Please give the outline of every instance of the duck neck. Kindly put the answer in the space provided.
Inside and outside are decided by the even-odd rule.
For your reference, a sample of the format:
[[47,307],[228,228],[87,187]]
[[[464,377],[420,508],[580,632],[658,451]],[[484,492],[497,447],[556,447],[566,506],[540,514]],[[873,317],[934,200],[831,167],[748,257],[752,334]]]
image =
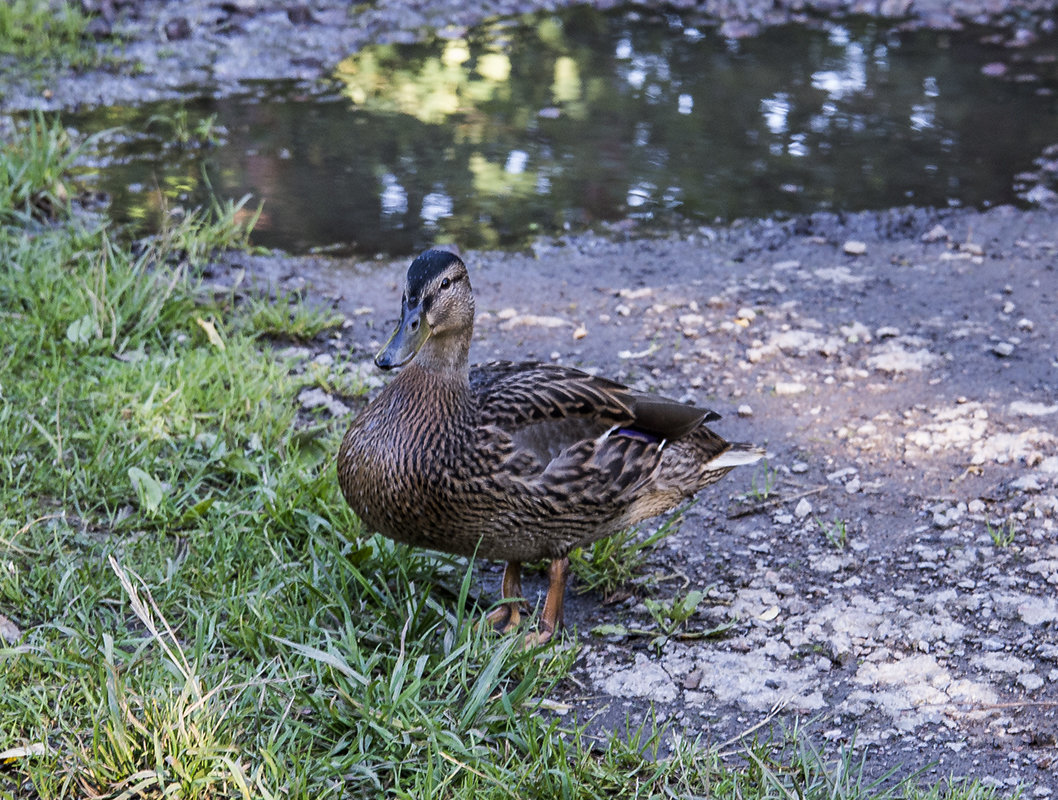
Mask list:
[[413,363],[422,370],[465,384],[468,380],[469,370],[468,361],[472,330],[467,330],[428,339],[416,356]]

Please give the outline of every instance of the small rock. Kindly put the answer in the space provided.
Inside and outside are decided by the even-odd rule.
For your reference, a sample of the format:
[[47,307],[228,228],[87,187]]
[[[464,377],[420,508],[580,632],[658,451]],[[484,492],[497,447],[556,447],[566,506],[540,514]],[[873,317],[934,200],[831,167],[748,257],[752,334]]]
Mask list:
[[573,332],[573,339],[578,340],[585,338],[588,334],[587,328],[581,323]]
[[1031,331],[1034,329],[1034,325],[1033,321],[1027,318],[1020,318],[1017,323],[1017,327],[1021,330],[1027,331]]
[[519,314],[504,321],[500,326],[502,330],[511,330],[517,327],[533,327],[556,328],[571,324],[566,320],[558,317],[529,314]]
[[858,470],[854,467],[846,467],[827,474],[826,479],[830,482],[836,482],[850,476],[857,474]]
[[869,343],[872,338],[869,329],[863,324],[859,322],[854,322],[847,325],[840,326],[839,330],[847,342],[851,343],[864,342]]
[[4,615],[0,614],[0,639],[10,645],[16,644],[22,635],[20,629]]
[[806,392],[807,388],[805,384],[798,382],[777,382],[775,386],[775,393],[779,396],[789,396],[796,395]]
[[164,24],[164,31],[167,41],[174,41],[185,40],[191,37],[192,32],[190,24],[186,17],[173,17]]
[[350,413],[350,408],[318,387],[303,390],[298,396],[298,400],[304,409],[312,409],[322,407],[334,416],[344,416]]
[[929,231],[922,235],[921,240],[926,243],[932,243],[940,241],[946,241],[950,239],[950,235],[944,226],[940,224],[936,224]]
[[1014,401],[1009,404],[1008,409],[1011,414],[1022,416],[1046,416],[1051,414],[1058,413],[1058,404],[1050,405],[1028,401]]
[[751,406],[747,404],[742,404],[738,406],[737,412],[738,416],[743,417],[751,417],[753,414],[753,410]]
[[809,469],[809,465],[805,462],[799,461],[793,463],[790,468],[792,473],[797,474],[801,474],[806,473]]
[[750,322],[756,318],[756,313],[752,308],[744,307],[738,310],[736,314],[736,319],[743,320]]
[[1014,353],[1015,346],[1009,342],[999,342],[992,348],[992,352],[999,357],[1008,357]]
[[877,329],[875,333],[876,338],[881,339],[898,337],[900,334],[900,329],[894,326],[882,326]]
[[1035,493],[1041,491],[1041,486],[1038,480],[1032,475],[1024,475],[1011,482],[1011,488],[1028,493]]
[[866,243],[856,240],[849,240],[844,243],[843,250],[847,255],[862,255],[866,253],[867,249]]
[[1034,691],[1040,688],[1044,683],[1044,679],[1035,673],[1027,672],[1018,676],[1017,681],[1020,684],[1028,691]]
[[866,364],[870,367],[879,371],[896,373],[913,372],[919,372],[928,367],[932,367],[940,358],[924,348],[916,350],[908,350],[899,342],[889,342],[884,345],[875,349],[875,353],[866,359]]
[[636,653],[634,664],[620,669],[596,681],[601,690],[612,696],[624,698],[643,698],[658,702],[671,702],[676,699],[678,692],[670,677],[660,665],[650,660],[640,653]]
[[795,507],[794,514],[797,518],[802,520],[812,513],[812,505],[806,498],[802,498]]
[[288,8],[287,13],[288,18],[293,25],[308,25],[314,22],[314,17],[308,5],[299,4]]
[[702,670],[698,668],[696,668],[686,675],[683,682],[683,688],[693,690],[699,688],[704,674]]
[[1033,626],[1058,621],[1058,601],[1052,598],[1028,598],[1017,606],[1017,614],[1026,624]]

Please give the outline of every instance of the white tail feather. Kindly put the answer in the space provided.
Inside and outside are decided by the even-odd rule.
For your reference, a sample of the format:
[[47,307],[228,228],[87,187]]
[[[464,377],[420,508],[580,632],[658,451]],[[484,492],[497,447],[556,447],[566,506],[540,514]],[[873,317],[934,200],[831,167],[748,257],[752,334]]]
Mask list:
[[710,461],[707,466],[711,468],[730,468],[752,464],[758,461],[766,455],[765,450],[748,445],[734,444],[729,449]]

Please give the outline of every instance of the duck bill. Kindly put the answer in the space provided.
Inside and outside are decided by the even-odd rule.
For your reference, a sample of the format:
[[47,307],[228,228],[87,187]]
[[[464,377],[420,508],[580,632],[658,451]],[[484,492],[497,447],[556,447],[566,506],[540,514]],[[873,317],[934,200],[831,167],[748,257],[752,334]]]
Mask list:
[[403,366],[410,362],[429,338],[431,331],[429,326],[419,309],[413,310],[405,308],[397,328],[385,345],[375,357],[375,362],[378,367],[387,370]]

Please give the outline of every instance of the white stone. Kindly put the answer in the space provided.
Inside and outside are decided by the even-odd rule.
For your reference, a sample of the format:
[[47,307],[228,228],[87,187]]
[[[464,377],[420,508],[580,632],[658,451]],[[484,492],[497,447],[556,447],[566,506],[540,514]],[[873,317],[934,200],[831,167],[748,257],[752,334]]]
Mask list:
[[865,359],[867,366],[879,371],[896,373],[919,372],[934,365],[940,358],[925,349],[911,350],[907,349],[899,342],[890,342],[876,348],[874,354]]
[[775,391],[778,396],[790,396],[803,393],[808,390],[804,383],[789,381],[791,382],[777,382],[775,386]]
[[1035,691],[1044,685],[1044,679],[1035,673],[1024,673],[1018,676],[1017,681],[1022,686],[1028,691]]
[[339,400],[317,387],[309,389],[305,389],[298,396],[298,400],[304,409],[325,408],[332,416],[347,416],[351,411],[349,407]]
[[1034,626],[1058,621],[1058,601],[1053,598],[1028,598],[1017,606],[1017,613],[1026,624]]
[[611,696],[626,698],[642,698],[657,702],[672,702],[678,695],[677,688],[668,673],[658,664],[640,653],[636,653],[634,662],[631,666],[617,670],[596,681],[600,689]]
[[1014,401],[1009,404],[1008,409],[1011,414],[1022,416],[1043,416],[1058,413],[1058,404],[1050,405],[1042,403],[1027,401]]
[[1016,674],[1032,671],[1034,664],[1011,655],[1006,655],[999,653],[986,653],[971,658],[971,664],[980,669],[993,673]]

